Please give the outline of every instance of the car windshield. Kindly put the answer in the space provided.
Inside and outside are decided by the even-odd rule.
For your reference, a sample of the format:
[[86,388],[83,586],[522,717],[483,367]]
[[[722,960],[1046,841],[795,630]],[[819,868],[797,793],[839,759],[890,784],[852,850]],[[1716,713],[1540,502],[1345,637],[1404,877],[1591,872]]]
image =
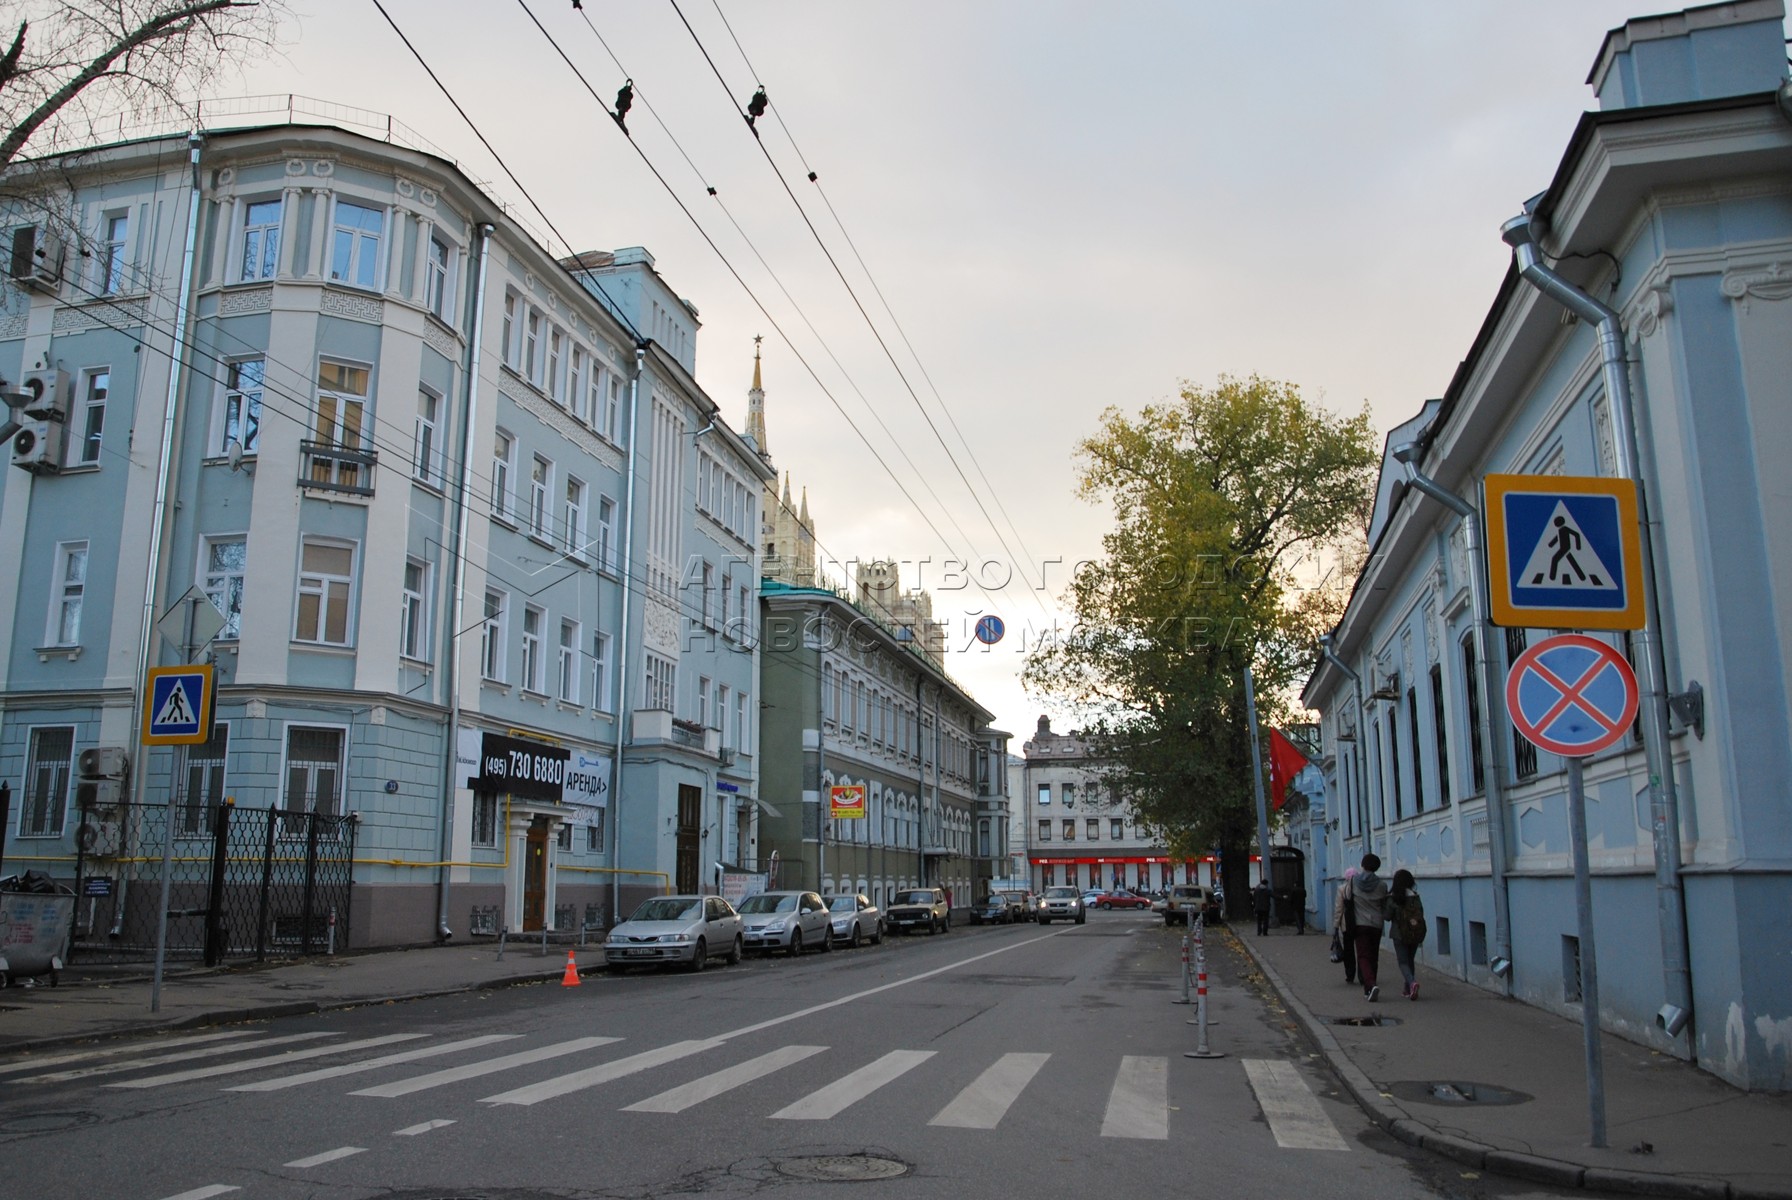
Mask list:
[[738,911],[744,914],[787,912],[795,911],[797,906],[797,897],[793,895],[781,895],[765,893],[750,897],[740,905]]
[[930,905],[935,902],[935,895],[932,891],[918,890],[899,894],[892,903],[901,904]]
[[690,897],[658,897],[645,902],[636,909],[630,919],[636,921],[667,921],[696,919],[702,912],[702,900]]
[[857,897],[849,896],[837,896],[830,899],[829,906],[832,911],[837,912],[850,913],[856,911],[857,905]]
[[1081,893],[1076,889],[1068,887],[1056,887],[1046,890],[1046,898],[1058,899],[1080,898]]

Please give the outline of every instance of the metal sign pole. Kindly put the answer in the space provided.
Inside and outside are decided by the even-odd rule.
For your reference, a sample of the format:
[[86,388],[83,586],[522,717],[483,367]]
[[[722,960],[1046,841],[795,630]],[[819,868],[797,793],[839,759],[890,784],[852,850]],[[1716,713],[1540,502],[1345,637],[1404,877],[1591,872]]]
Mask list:
[[1599,1024],[1599,1002],[1582,759],[1570,756],[1567,760],[1569,816],[1578,930],[1578,959],[1591,1147],[1602,1148],[1607,1145],[1602,1059]]

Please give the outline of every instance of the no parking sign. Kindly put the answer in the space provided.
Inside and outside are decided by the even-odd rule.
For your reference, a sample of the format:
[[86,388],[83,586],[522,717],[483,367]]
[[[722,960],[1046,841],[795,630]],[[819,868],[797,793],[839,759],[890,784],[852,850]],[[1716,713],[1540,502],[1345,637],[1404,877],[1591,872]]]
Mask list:
[[1508,711],[1518,732],[1538,747],[1564,757],[1586,757],[1619,742],[1635,717],[1638,704],[1638,686],[1627,660],[1608,644],[1586,635],[1564,634],[1550,637],[1524,651],[1513,664],[1505,689]]

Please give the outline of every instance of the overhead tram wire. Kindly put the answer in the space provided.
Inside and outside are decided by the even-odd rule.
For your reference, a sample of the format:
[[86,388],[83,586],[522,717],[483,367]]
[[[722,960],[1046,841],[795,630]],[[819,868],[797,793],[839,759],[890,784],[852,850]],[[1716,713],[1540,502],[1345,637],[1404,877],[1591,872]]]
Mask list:
[[[638,86],[634,89],[634,100],[645,108],[675,147],[710,196],[861,401],[949,522],[980,561],[983,557],[982,552],[909,454],[902,442],[889,427],[836,354],[728,207],[715,187],[696,164]],[[579,12],[595,38],[609,56],[619,72],[632,80],[632,76],[592,21],[588,13],[580,7]]]
[[[753,303],[818,387],[845,420],[911,506],[942,544],[950,548],[950,542],[938,528],[834,395],[730,260],[690,210],[651,159],[623,128],[623,133],[642,161]],[[615,122],[603,100],[587,78],[535,15],[526,0],[518,0],[518,4],[600,107]],[[976,589],[993,604],[995,600],[980,583],[973,579]]]
[[[847,292],[939,444],[988,524],[1012,560],[1016,559],[1015,554],[927,410],[849,281],[770,154],[749,115],[740,108],[713,58],[675,0],[669,0],[732,105],[753,132],[755,143]],[[1049,619],[1051,615],[1038,595],[1029,587],[1035,602]]]

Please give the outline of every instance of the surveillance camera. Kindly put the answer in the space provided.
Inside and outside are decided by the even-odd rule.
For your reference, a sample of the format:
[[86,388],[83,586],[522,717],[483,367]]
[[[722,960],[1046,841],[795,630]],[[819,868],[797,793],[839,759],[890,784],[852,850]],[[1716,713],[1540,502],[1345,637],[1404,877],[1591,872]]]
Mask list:
[[1678,1036],[1689,1021],[1690,1013],[1672,1004],[1663,1004],[1656,1014],[1656,1024],[1671,1037]]

